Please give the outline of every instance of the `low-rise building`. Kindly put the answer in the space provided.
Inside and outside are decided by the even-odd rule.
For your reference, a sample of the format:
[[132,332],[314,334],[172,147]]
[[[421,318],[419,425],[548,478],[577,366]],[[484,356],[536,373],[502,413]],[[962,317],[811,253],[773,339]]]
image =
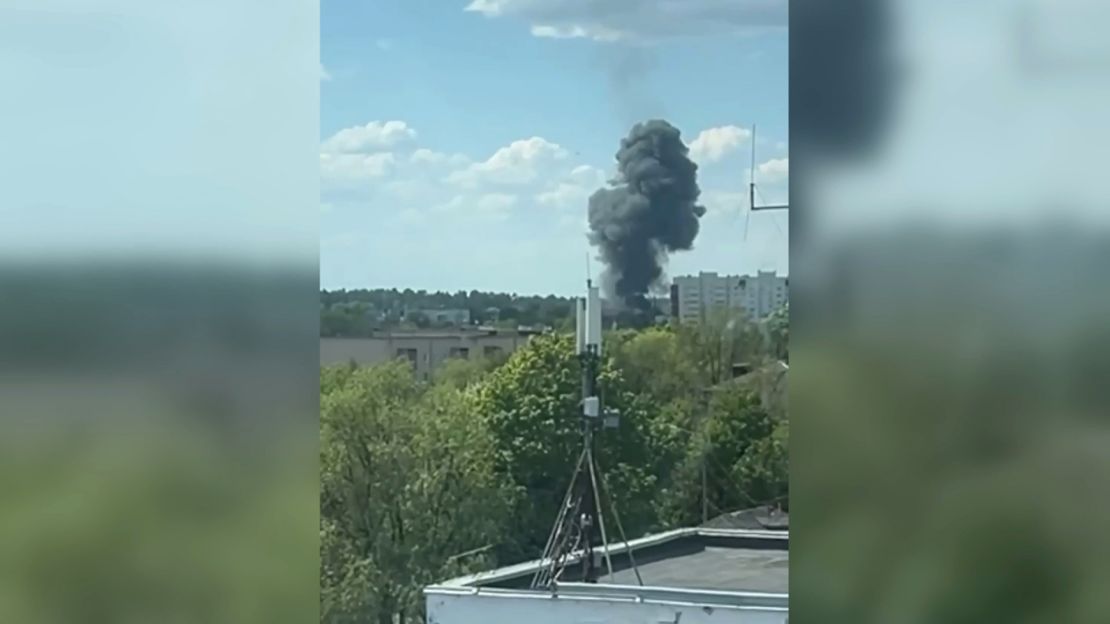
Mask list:
[[527,342],[534,333],[508,330],[485,329],[481,330],[424,330],[397,332],[385,332],[370,337],[354,338],[321,338],[320,347],[321,366],[354,362],[361,365],[374,365],[398,359],[408,359],[413,365],[417,378],[426,380],[431,378],[432,373],[449,358],[471,359],[507,356]]
[[575,577],[583,554],[572,554],[562,576],[552,587],[532,587],[532,581],[550,562],[534,561],[439,583],[425,589],[427,621],[439,624],[560,624],[579,621],[600,624],[635,622],[680,622],[684,624],[786,624],[788,613],[788,535],[787,531],[691,528],[649,536],[608,548],[594,548],[595,566],[603,571],[596,583],[585,583]]

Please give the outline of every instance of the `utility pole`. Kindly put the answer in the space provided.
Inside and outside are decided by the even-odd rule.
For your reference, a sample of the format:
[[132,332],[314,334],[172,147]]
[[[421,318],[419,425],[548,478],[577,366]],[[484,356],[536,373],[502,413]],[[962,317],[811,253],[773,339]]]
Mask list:
[[[702,513],[702,524],[708,523],[709,517],[708,483],[707,474],[708,455],[710,451],[708,436],[703,439],[703,446],[701,456],[701,491]],[[702,391],[701,410],[701,430],[704,437],[705,428],[709,418],[708,410],[711,388],[707,388]]]
[[702,525],[706,524],[708,521],[708,502],[707,479],[707,457],[703,454],[701,470],[702,492]]

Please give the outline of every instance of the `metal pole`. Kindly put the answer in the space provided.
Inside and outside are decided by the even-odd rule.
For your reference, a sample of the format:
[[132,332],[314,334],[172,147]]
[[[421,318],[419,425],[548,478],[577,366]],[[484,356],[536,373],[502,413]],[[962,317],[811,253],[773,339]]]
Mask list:
[[608,542],[600,499],[599,489],[597,483],[594,458],[592,452],[588,460],[589,464],[590,478],[592,486],[598,522],[601,534],[603,551],[606,561],[610,583],[615,581],[612,564],[608,546]]
[[702,491],[702,524],[706,524],[708,521],[708,505],[707,482],[707,456],[706,458],[707,451],[703,451],[701,471]]
[[[709,449],[707,436],[703,441],[703,446],[701,456],[702,524],[707,523],[709,518],[708,504],[707,471],[707,464]],[[708,411],[709,397],[710,389],[705,389],[702,394],[701,430],[704,437],[705,428],[709,417]]]

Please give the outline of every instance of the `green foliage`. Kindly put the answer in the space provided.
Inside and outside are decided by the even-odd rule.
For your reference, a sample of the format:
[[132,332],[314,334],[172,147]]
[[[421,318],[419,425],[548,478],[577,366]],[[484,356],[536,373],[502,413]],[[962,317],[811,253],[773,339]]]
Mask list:
[[767,319],[766,324],[768,332],[770,354],[777,359],[788,362],[789,360],[789,303],[782,308],[774,313]]
[[[519,350],[481,386],[477,393],[480,409],[497,441],[499,469],[526,493],[515,515],[520,521],[516,553],[532,557],[540,552],[559,504],[567,488],[581,444],[579,395],[581,390],[580,374],[571,336],[546,334],[533,339],[527,347]],[[655,478],[650,470],[649,421],[646,405],[628,391],[618,370],[607,362],[599,377],[605,404],[622,412],[620,431],[602,431],[597,442],[598,459],[627,527],[642,529],[650,524],[650,497]]]
[[731,310],[714,310],[703,323],[681,325],[675,330],[680,334],[679,343],[684,357],[698,372],[701,387],[713,387],[731,378],[732,365],[741,363],[756,365],[768,359],[767,342],[761,324],[746,319],[742,312]]
[[683,335],[668,327],[646,329],[641,332],[634,332],[629,336],[619,337],[613,347],[615,363],[623,373],[630,387],[638,390],[660,403],[664,403],[690,395],[699,385],[699,372],[696,362],[684,352]]
[[440,365],[434,374],[434,382],[438,385],[461,390],[472,387],[484,380],[489,373],[503,363],[505,355],[500,357],[484,357],[471,359],[457,358],[450,358]]
[[115,414],[93,410],[101,418],[96,427],[29,427],[9,430],[0,443],[0,520],[6,532],[0,550],[0,622],[39,624],[67,622],[209,622],[217,624],[252,622],[291,624],[317,618],[313,582],[317,558],[315,540],[310,537],[316,514],[306,503],[318,489],[311,455],[304,456],[306,430],[285,429],[278,418],[263,435],[229,441],[228,430],[198,423],[193,419],[168,417],[163,405],[144,403],[132,413],[125,407]]
[[473,291],[459,291],[454,293],[388,289],[331,290],[321,290],[321,336],[364,336],[374,329],[398,328],[404,325],[421,328],[435,325],[425,316],[414,311],[440,309],[469,309],[471,322],[514,329],[520,325],[537,325],[573,328],[572,298],[553,296],[521,296],[516,294]]
[[[454,359],[439,367],[430,384],[414,382],[409,365],[401,362],[370,368],[339,366],[321,370],[322,466],[321,515],[322,607],[326,617],[353,615],[382,621],[420,616],[420,587],[468,571],[517,562],[540,555],[569,482],[581,445],[581,374],[572,334],[551,332],[534,337],[505,361]],[[599,381],[604,406],[620,411],[620,428],[598,432],[596,450],[604,487],[610,494],[630,539],[654,531],[701,523],[704,498],[712,515],[771,502],[786,503],[788,425],[781,390],[786,370],[777,364],[761,325],[726,315],[700,326],[623,330],[607,333]],[[733,362],[751,363],[756,372],[732,380]],[[603,506],[612,539],[618,539],[610,505]],[[484,554],[462,561],[451,556],[477,548]]]
[[503,541],[502,528],[513,492],[494,474],[494,443],[468,396],[448,387],[427,389],[413,380],[410,370],[401,362],[371,368],[323,371],[321,386],[321,607],[324,621],[333,621],[343,616],[419,617],[422,611],[421,586],[487,563],[478,558],[462,566],[451,559],[454,555]]
[[695,424],[687,441],[686,453],[673,474],[665,495],[659,500],[660,514],[669,524],[682,526],[701,523],[703,510],[702,490],[703,470],[709,516],[770,503],[783,503],[787,494],[786,449],[788,430],[786,422],[777,422],[761,404],[757,396],[742,384],[733,382],[720,387],[713,393],[703,422]]
[[353,306],[349,307],[339,307],[322,309],[320,319],[320,336],[325,337],[362,337],[371,335],[374,330],[378,329],[382,325],[374,317],[371,311],[364,306]]
[[781,422],[775,428],[771,435],[755,439],[733,466],[730,472],[732,482],[736,484],[737,490],[754,503],[777,503],[788,509],[789,472],[788,467],[788,422]]

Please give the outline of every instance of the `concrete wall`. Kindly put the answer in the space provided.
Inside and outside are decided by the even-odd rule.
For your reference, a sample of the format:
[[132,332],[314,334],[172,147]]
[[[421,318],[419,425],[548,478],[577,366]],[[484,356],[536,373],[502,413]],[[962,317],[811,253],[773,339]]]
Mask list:
[[630,599],[595,597],[564,597],[513,595],[501,595],[489,593],[441,592],[428,591],[426,595],[427,624],[726,624],[786,624],[788,614],[785,608],[720,606],[705,606],[691,603],[638,601]]
[[399,357],[406,357],[414,352],[415,373],[419,379],[429,379],[434,371],[449,357],[462,357],[464,352],[469,360],[484,357],[487,349],[499,350],[507,355],[526,343],[530,336],[513,333],[492,334],[455,332],[401,334],[368,338],[320,338],[320,357],[322,366],[347,363],[352,360],[364,366],[388,362]]

